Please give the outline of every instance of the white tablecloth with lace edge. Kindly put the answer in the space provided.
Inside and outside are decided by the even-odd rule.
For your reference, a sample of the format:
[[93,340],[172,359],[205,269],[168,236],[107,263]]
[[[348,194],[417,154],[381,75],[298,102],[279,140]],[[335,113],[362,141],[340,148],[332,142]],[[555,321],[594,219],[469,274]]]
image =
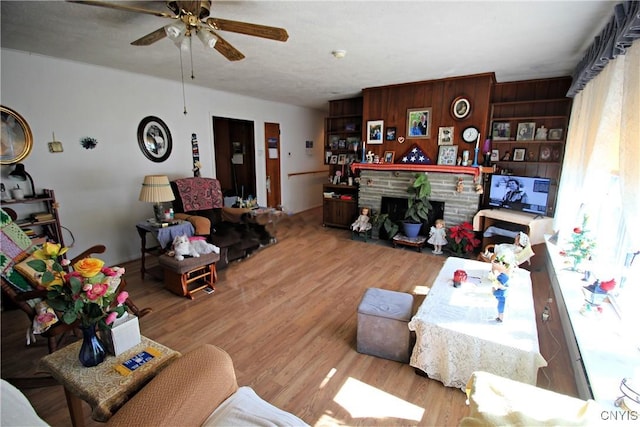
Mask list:
[[[497,301],[492,294],[491,283],[487,278],[491,264],[472,260],[450,257],[444,264],[429,293],[410,322],[409,329],[416,332],[416,343],[412,353],[410,364],[426,373],[429,377],[440,381],[446,386],[464,389],[473,371],[484,371],[525,383],[536,385],[538,368],[547,366],[546,360],[540,355],[530,273],[526,270],[517,268],[510,277],[503,323],[497,322]],[[459,287],[454,289],[452,279],[456,269],[466,270],[469,279]]]

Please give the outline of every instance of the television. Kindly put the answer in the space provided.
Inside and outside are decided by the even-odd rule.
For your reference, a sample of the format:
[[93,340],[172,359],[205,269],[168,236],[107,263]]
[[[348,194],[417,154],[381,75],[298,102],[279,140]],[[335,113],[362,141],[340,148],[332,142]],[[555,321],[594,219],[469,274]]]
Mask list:
[[491,176],[491,181],[488,202],[489,206],[514,210],[531,213],[544,216],[547,212],[548,197],[550,188],[550,178],[543,178],[495,174]]

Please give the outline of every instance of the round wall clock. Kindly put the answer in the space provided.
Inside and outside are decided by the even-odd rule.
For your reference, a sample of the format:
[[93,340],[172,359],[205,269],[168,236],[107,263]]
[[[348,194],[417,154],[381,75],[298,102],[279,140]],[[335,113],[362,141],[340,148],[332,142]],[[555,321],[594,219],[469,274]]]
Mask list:
[[165,123],[159,118],[152,116],[148,116],[141,121],[138,127],[137,134],[139,146],[144,155],[150,160],[156,162],[163,162],[170,156],[172,148],[172,140],[170,132]]
[[465,128],[462,132],[462,138],[464,142],[469,143],[475,143],[478,141],[479,131],[475,126],[470,126]]
[[469,99],[463,96],[459,96],[453,100],[451,106],[451,110],[450,112],[452,117],[457,120],[461,120],[466,119],[469,115],[471,111],[471,105]]

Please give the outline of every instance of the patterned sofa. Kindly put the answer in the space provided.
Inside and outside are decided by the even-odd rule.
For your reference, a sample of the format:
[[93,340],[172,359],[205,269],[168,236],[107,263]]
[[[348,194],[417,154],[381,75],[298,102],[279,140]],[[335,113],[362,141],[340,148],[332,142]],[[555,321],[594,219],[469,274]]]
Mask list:
[[171,185],[175,198],[173,205],[176,219],[184,219],[189,221],[194,225],[196,235],[207,237],[207,241],[221,248],[220,260],[216,265],[218,270],[225,268],[229,262],[242,259],[264,244],[268,243],[270,237],[264,227],[246,220],[247,212],[243,209],[227,208],[223,207],[223,196],[219,181],[213,178],[195,177],[188,177],[172,181]]

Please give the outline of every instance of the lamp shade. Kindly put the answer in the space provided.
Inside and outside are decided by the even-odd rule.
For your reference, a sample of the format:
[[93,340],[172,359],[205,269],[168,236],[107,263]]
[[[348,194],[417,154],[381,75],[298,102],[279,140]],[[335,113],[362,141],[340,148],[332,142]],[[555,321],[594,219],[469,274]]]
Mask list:
[[159,175],[147,175],[144,179],[140,193],[139,200],[144,202],[159,203],[176,200],[170,186],[169,180],[167,176]]
[[29,181],[31,189],[32,195],[30,196],[35,197],[35,188],[33,180],[31,176],[25,169],[24,165],[21,163],[17,163],[14,170],[8,174],[12,179],[17,179],[21,181]]

